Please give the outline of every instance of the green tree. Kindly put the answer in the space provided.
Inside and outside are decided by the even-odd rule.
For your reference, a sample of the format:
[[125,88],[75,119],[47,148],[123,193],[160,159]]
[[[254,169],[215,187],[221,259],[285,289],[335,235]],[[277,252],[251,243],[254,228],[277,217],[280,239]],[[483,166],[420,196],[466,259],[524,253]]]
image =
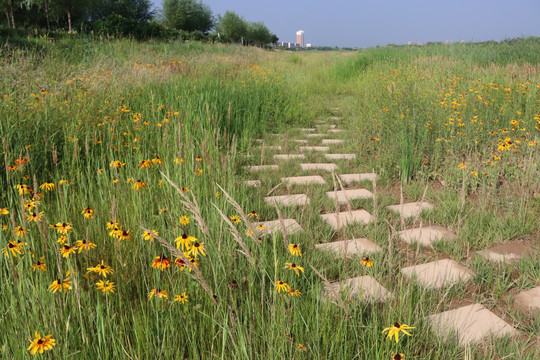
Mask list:
[[89,17],[91,21],[102,20],[106,19],[109,16],[115,14],[127,19],[131,19],[139,21],[150,21],[154,16],[154,12],[152,9],[152,5],[150,0],[92,0],[89,9]]
[[275,34],[271,33],[267,26],[265,26],[263,22],[254,22],[248,24],[247,38],[249,43],[256,46],[263,47],[270,43],[273,43],[277,41],[277,38]]
[[248,34],[248,23],[240,16],[236,13],[232,11],[227,11],[223,16],[219,16],[219,23],[217,29],[219,36],[225,41],[238,43],[245,39]]
[[197,31],[204,33],[208,33],[214,26],[215,21],[209,6],[195,0],[164,0],[163,5],[163,14],[165,24],[169,27],[178,29],[190,32]]

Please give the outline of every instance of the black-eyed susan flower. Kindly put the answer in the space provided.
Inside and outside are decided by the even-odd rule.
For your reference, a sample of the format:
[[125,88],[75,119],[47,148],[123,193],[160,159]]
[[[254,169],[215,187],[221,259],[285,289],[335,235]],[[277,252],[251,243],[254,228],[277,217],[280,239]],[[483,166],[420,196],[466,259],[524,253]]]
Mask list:
[[179,295],[175,295],[174,301],[177,302],[181,302],[183,304],[187,302],[188,302],[188,297],[186,293],[187,292],[183,292],[183,293]]
[[104,263],[103,259],[100,264],[98,264],[94,267],[87,268],[88,271],[102,276],[106,278],[108,274],[112,274],[114,271],[112,267],[105,264]]
[[33,221],[36,222],[42,218],[44,214],[44,212],[40,212],[38,213],[34,212],[30,212],[25,214],[28,221],[31,222]]
[[70,223],[63,222],[65,223],[59,223],[52,225],[49,227],[54,229],[59,233],[63,235],[66,235],[73,230],[73,229]]
[[3,254],[7,257],[11,256],[16,257],[23,254],[23,246],[14,241],[10,241],[7,245],[6,247],[2,248],[2,254]]
[[53,282],[49,287],[48,290],[53,292],[54,294],[58,291],[60,292],[70,290],[72,289],[71,283],[69,277],[65,277],[63,281],[59,279],[54,281]]
[[279,280],[275,282],[275,288],[278,292],[278,293],[282,291],[287,292],[291,289],[290,288],[289,284],[283,282]]
[[197,156],[195,160],[197,161],[195,162],[202,162],[202,158],[199,156]]
[[153,236],[151,235],[157,236],[158,234],[159,233],[155,230],[151,230],[149,231],[144,231],[141,236],[143,237],[143,239],[148,241],[153,242]]
[[258,219],[259,217],[258,213],[254,211],[251,211],[251,212],[247,214],[248,218],[252,219],[256,218]]
[[14,162],[15,165],[19,165],[28,163],[28,159],[27,159],[24,157],[23,157],[19,159],[15,159]]
[[159,165],[163,163],[164,161],[163,159],[159,157],[156,157],[152,159],[152,163],[156,165]]
[[218,190],[215,194],[216,198],[219,199],[220,199],[221,195],[219,191]]
[[373,266],[374,264],[374,262],[370,259],[368,258],[370,257],[364,257],[362,260],[362,265],[369,268]]
[[195,174],[199,176],[201,176],[203,174],[203,170],[201,169],[196,169]]
[[9,213],[9,211],[7,207],[3,207],[1,208],[0,209],[0,215],[8,215]]
[[119,227],[119,223],[118,222],[108,221],[106,224],[106,226],[107,230],[111,230],[115,228],[115,227]]
[[151,300],[154,296],[158,298],[164,299],[168,299],[168,293],[166,290],[162,290],[158,288],[155,288],[150,291],[148,295],[149,300]]
[[95,285],[97,290],[99,290],[105,295],[109,295],[109,293],[114,293],[115,289],[115,287],[114,282],[107,280],[105,282],[102,280],[98,280]]
[[398,336],[400,332],[402,332],[409,336],[413,336],[405,330],[414,329],[414,327],[411,327],[406,324],[401,324],[397,322],[395,324],[390,327],[386,328],[381,332],[383,333],[388,332],[387,338],[392,338],[392,336],[396,336],[395,337],[396,344],[399,340]]
[[35,263],[33,263],[33,270],[36,271],[46,271],[47,269],[47,267],[45,263],[43,262],[45,258],[43,257],[42,257]]
[[59,243],[62,245],[66,243],[68,239],[67,238],[66,236],[60,236],[57,241]]
[[31,194],[32,191],[28,185],[22,184],[19,184],[15,185],[16,190],[17,189],[20,196],[27,194]]
[[64,179],[60,179],[58,185],[60,186],[67,185],[65,186],[70,186],[70,182],[68,180]]
[[61,247],[60,251],[62,255],[64,258],[68,258],[70,254],[74,254],[76,252],[76,248],[67,244],[65,244]]
[[84,250],[86,252],[96,247],[97,245],[89,240],[79,240],[75,243],[74,247],[76,247],[79,254]]
[[122,167],[125,166],[126,163],[123,163],[118,160],[115,160],[110,163],[110,167],[114,168],[118,168],[117,169]]
[[41,185],[40,184],[40,189],[47,192],[50,191],[54,191],[56,186],[55,185],[54,183],[50,182],[46,182]]
[[1,228],[2,231],[6,231],[8,228],[8,226],[6,225],[2,225]]
[[132,185],[132,188],[136,190],[140,190],[146,188],[148,185],[148,183],[146,183],[140,180],[136,180]]
[[30,339],[31,343],[27,349],[32,356],[39,352],[41,355],[45,351],[52,349],[56,344],[56,340],[52,338],[52,334],[44,337],[41,337],[39,333],[36,330],[34,340]]
[[17,237],[23,237],[27,235],[28,231],[28,230],[20,226],[16,226],[14,230],[14,235]]
[[393,360],[405,360],[404,354],[403,353],[399,353],[397,354],[393,354],[390,359]]
[[119,231],[117,237],[119,242],[122,241],[127,240],[132,241],[131,236],[129,233],[130,230],[124,230],[120,232]]
[[286,263],[284,268],[287,269],[295,271],[298,276],[300,271],[304,272],[304,268],[294,263]]
[[298,245],[294,244],[290,244],[289,246],[288,244],[288,249],[290,253],[294,256],[301,256],[301,249]]
[[164,256],[157,256],[154,260],[152,264],[152,268],[161,270],[162,271],[167,268],[170,268],[170,265],[172,261],[168,258]]
[[202,242],[194,242],[191,246],[188,253],[193,257],[195,258],[198,257],[199,253],[204,256],[206,256],[205,252],[204,251],[204,243]]
[[301,351],[303,352],[307,350],[307,349],[303,344],[299,343],[297,346],[297,350]]
[[181,191],[185,193],[190,191],[188,187],[184,187],[180,189],[183,190]]
[[241,223],[241,219],[236,215],[232,215],[231,217],[230,215],[230,220],[235,224],[239,224]]
[[89,219],[93,219],[94,215],[94,211],[91,207],[87,207],[80,213],[83,214],[84,218]]
[[266,230],[265,229],[263,225],[257,225],[256,228],[257,230],[262,232],[262,231]]
[[189,251],[191,247],[191,243],[193,242],[197,242],[199,240],[196,238],[188,235],[184,233],[184,234],[176,238],[175,241],[178,249],[182,248],[182,251]]
[[139,167],[142,168],[151,168],[153,165],[151,161],[149,160],[143,160],[139,162]]
[[179,221],[181,225],[185,226],[189,225],[190,221],[190,218],[187,216],[183,215],[182,217],[181,215]]
[[292,289],[292,288],[288,290],[287,289],[287,294],[290,296],[294,296],[299,297],[303,294],[297,289]]

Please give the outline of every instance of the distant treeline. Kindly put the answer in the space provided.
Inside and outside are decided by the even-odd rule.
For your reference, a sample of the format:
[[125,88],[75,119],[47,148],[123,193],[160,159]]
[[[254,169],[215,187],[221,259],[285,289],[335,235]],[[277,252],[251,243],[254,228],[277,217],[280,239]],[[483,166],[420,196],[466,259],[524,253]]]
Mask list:
[[279,40],[262,22],[249,22],[233,11],[228,11],[221,15],[214,15],[209,6],[197,0],[163,0],[163,9],[153,10],[150,0],[0,0],[0,7],[5,14],[0,19],[0,36],[4,37],[37,34],[59,35],[65,33],[90,33],[107,36],[131,37],[139,40],[154,39],[181,39],[206,40],[214,42],[226,42],[241,43],[245,45],[265,46]]

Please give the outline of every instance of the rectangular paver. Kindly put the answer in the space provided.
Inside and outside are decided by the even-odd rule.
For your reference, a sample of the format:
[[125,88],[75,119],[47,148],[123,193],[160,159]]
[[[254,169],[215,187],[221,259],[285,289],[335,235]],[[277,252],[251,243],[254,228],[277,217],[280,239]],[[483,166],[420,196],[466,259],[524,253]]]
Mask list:
[[262,146],[258,148],[261,149],[265,148],[263,149],[265,150],[276,150],[281,151],[282,149],[282,147],[278,145],[276,146],[272,146],[274,145],[270,146],[270,145],[268,146],[264,145],[266,146]]
[[423,286],[428,288],[437,289],[466,281],[472,278],[473,274],[470,270],[454,261],[449,259],[444,259],[428,263],[402,268],[400,273],[409,278],[414,278]]
[[346,211],[338,213],[329,213],[321,215],[322,219],[331,226],[334,230],[338,230],[350,224],[358,223],[367,224],[374,220],[372,215],[365,210],[361,209],[361,210]]
[[246,168],[250,170],[252,172],[268,170],[278,170],[280,166],[276,165],[253,165],[251,166],[247,166]]
[[299,147],[300,151],[315,151],[324,152],[329,151],[329,147],[325,146],[301,146]]
[[443,227],[439,226],[426,226],[428,227],[417,228],[404,230],[399,232],[399,236],[401,240],[409,244],[416,242],[424,246],[428,246],[434,242],[442,240],[452,240],[456,238],[456,235],[455,235]]
[[315,248],[325,251],[330,251],[334,253],[336,257],[342,257],[346,253],[349,258],[353,255],[362,256],[377,252],[382,250],[380,246],[365,238],[358,238],[356,239],[338,241],[320,244],[316,244]]
[[302,206],[309,203],[310,201],[306,194],[294,194],[290,195],[274,196],[264,197],[264,201],[270,205],[274,205],[274,203],[285,206]]
[[474,343],[478,343],[487,338],[492,337],[512,336],[518,334],[517,330],[493,313],[480,304],[473,304],[471,305],[429,316],[429,320],[431,327],[440,337],[447,338],[457,338],[459,345],[463,346]]
[[345,131],[341,129],[340,129],[330,129],[329,128],[328,133],[341,133]]
[[373,194],[369,191],[365,189],[351,189],[347,190],[333,191],[326,192],[326,195],[334,201],[337,197],[338,204],[342,205],[350,203],[351,200],[373,198]]
[[347,279],[337,282],[331,283],[330,286],[325,285],[325,293],[328,298],[334,299],[338,296],[344,295],[349,299],[359,298],[365,302],[372,303],[383,302],[394,297],[394,296],[372,277],[368,275],[358,277]]
[[[281,224],[280,220],[275,220],[271,221],[260,222],[255,225],[260,225],[264,227],[263,234],[266,235],[276,233],[281,233]],[[291,235],[297,232],[303,231],[303,228],[299,225],[295,219],[283,219],[283,226],[287,235]]]
[[503,243],[494,245],[487,249],[479,251],[477,253],[487,259],[491,261],[498,262],[514,262],[520,260],[522,257],[527,256],[532,254],[534,250],[529,243],[521,241],[512,241],[514,242]]
[[272,157],[276,160],[285,160],[300,159],[304,159],[306,158],[304,154],[276,154]]
[[329,160],[351,160],[356,158],[356,154],[324,154],[325,158]]
[[333,163],[306,163],[304,164],[300,164],[302,170],[306,171],[313,170],[322,170],[330,172],[335,171],[339,168],[337,165]]
[[397,212],[403,218],[409,218],[416,217],[422,210],[427,209],[432,209],[433,205],[427,202],[410,202],[412,203],[407,203],[388,206],[387,208],[392,211]]
[[293,185],[317,184],[326,184],[325,180],[321,177],[321,176],[318,175],[314,176],[305,176],[289,177],[281,178],[281,181]]
[[345,140],[339,139],[322,139],[322,144],[324,145],[337,144],[341,144],[345,142]]
[[340,179],[344,185],[350,185],[356,182],[369,181],[373,181],[377,178],[375,173],[361,173],[359,174],[345,174],[339,175]]
[[309,133],[311,134],[306,134],[305,137],[310,138],[324,137],[325,135],[326,134],[313,133]]
[[248,180],[244,182],[245,185],[249,187],[259,187],[261,186],[261,182],[258,180]]

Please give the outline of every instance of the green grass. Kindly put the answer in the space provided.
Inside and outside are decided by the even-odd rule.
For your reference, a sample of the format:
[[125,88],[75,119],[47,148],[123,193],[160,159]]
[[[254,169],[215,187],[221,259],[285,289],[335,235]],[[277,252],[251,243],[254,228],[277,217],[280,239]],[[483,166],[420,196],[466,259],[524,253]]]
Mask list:
[[[0,215],[0,248],[15,240],[13,226],[28,228],[23,256],[0,258],[0,325],[5,335],[0,343],[0,358],[30,358],[27,348],[36,329],[42,336],[52,334],[57,344],[44,358],[131,358],[248,359],[281,358],[312,359],[388,359],[397,352],[416,359],[537,357],[538,316],[524,315],[513,306],[513,296],[540,283],[538,251],[512,264],[493,264],[474,252],[504,241],[526,239],[539,246],[538,145],[527,145],[538,140],[538,40],[525,39],[495,44],[463,44],[367,49],[353,54],[314,52],[297,54],[194,43],[141,43],[122,40],[63,39],[54,45],[38,41],[25,47],[3,46],[0,59],[2,89],[0,135],[1,140],[0,207],[9,209],[9,215]],[[300,175],[299,162],[326,162],[323,153],[310,152],[307,160],[282,161],[279,170],[251,174],[242,167],[261,163],[261,151],[253,138],[263,138],[266,146],[282,145],[302,134],[293,128],[315,126],[317,119],[336,124],[347,131],[333,136],[347,141],[330,147],[334,153],[357,153],[357,160],[337,162],[341,173],[372,172],[378,173],[376,208],[371,200],[353,200],[352,209],[365,209],[380,220],[375,224],[351,226],[336,232],[320,220],[320,211],[335,212],[334,204],[325,193],[334,189],[332,175],[321,170],[326,185],[277,187],[281,177]],[[468,349],[440,340],[430,329],[426,316],[473,302],[480,302],[522,332],[521,338],[488,341]],[[302,248],[302,258],[290,255],[280,234],[264,237],[261,243],[247,236],[244,222],[235,226],[250,252],[246,255],[215,208],[230,216],[238,213],[217,186],[222,185],[247,214],[254,209],[262,220],[277,220],[277,210],[263,201],[263,196],[306,193],[312,201],[308,207],[279,208],[283,218],[295,218],[306,231],[287,237]],[[162,272],[150,267],[156,256],[175,257],[157,241],[142,240],[142,227],[158,231],[160,237],[171,243],[184,232],[204,242],[206,256],[197,259],[209,293],[185,270],[174,266]],[[472,281],[438,291],[428,290],[400,275],[400,268],[449,257],[475,272]],[[345,306],[336,305],[323,293],[324,284],[311,265],[331,281],[370,274],[395,296],[383,305],[345,299]],[[362,267],[360,257],[336,259],[315,249],[315,244],[366,236],[383,249],[372,256],[373,268]],[[392,232],[420,224],[441,225],[460,235],[455,242],[438,242],[431,248],[408,246],[392,236]],[[96,249],[62,258],[57,233],[49,224],[70,222],[75,230],[67,236],[69,245],[86,238],[97,244]],[[385,207],[400,202],[400,189],[406,202],[425,198],[436,206],[418,219],[403,222]],[[21,205],[31,196],[19,196],[14,186],[23,183],[44,195],[37,208],[44,213],[41,223],[29,222]],[[106,278],[116,285],[115,293],[105,296],[95,288],[96,278],[82,276],[102,260],[115,271]],[[414,326],[413,337],[400,337],[399,344],[385,339],[381,331],[397,321]],[[161,173],[196,199],[208,234],[186,206],[185,200]],[[131,233],[132,241],[118,242],[111,237],[105,223],[115,220]],[[46,289],[54,280],[63,278],[70,269],[73,290],[54,294]],[[299,298],[277,293],[273,287],[279,279],[302,291]],[[148,299],[149,292],[156,287],[168,291],[169,299]],[[295,262],[306,269],[300,276],[284,269],[285,262]],[[139,161],[159,158],[164,162],[147,169],[139,168]],[[48,271],[35,273],[31,266],[42,256]],[[190,300],[185,304],[173,302],[174,295],[186,292]],[[498,144],[509,136],[515,145],[499,152]],[[260,179],[261,188],[245,188],[243,180]],[[86,206],[95,209],[94,219],[85,219],[81,213]],[[264,150],[262,163],[273,163],[273,150]],[[57,185],[52,193],[38,189],[46,181]],[[16,159],[28,159],[21,169],[9,170]],[[139,179],[149,186],[137,192],[131,185]],[[179,223],[181,214],[192,218],[188,227]],[[289,153],[294,154],[302,144],[289,142]],[[375,191],[371,182],[351,186]],[[109,163],[119,159],[125,166],[115,170]],[[320,138],[310,138],[308,145],[320,145]]]

